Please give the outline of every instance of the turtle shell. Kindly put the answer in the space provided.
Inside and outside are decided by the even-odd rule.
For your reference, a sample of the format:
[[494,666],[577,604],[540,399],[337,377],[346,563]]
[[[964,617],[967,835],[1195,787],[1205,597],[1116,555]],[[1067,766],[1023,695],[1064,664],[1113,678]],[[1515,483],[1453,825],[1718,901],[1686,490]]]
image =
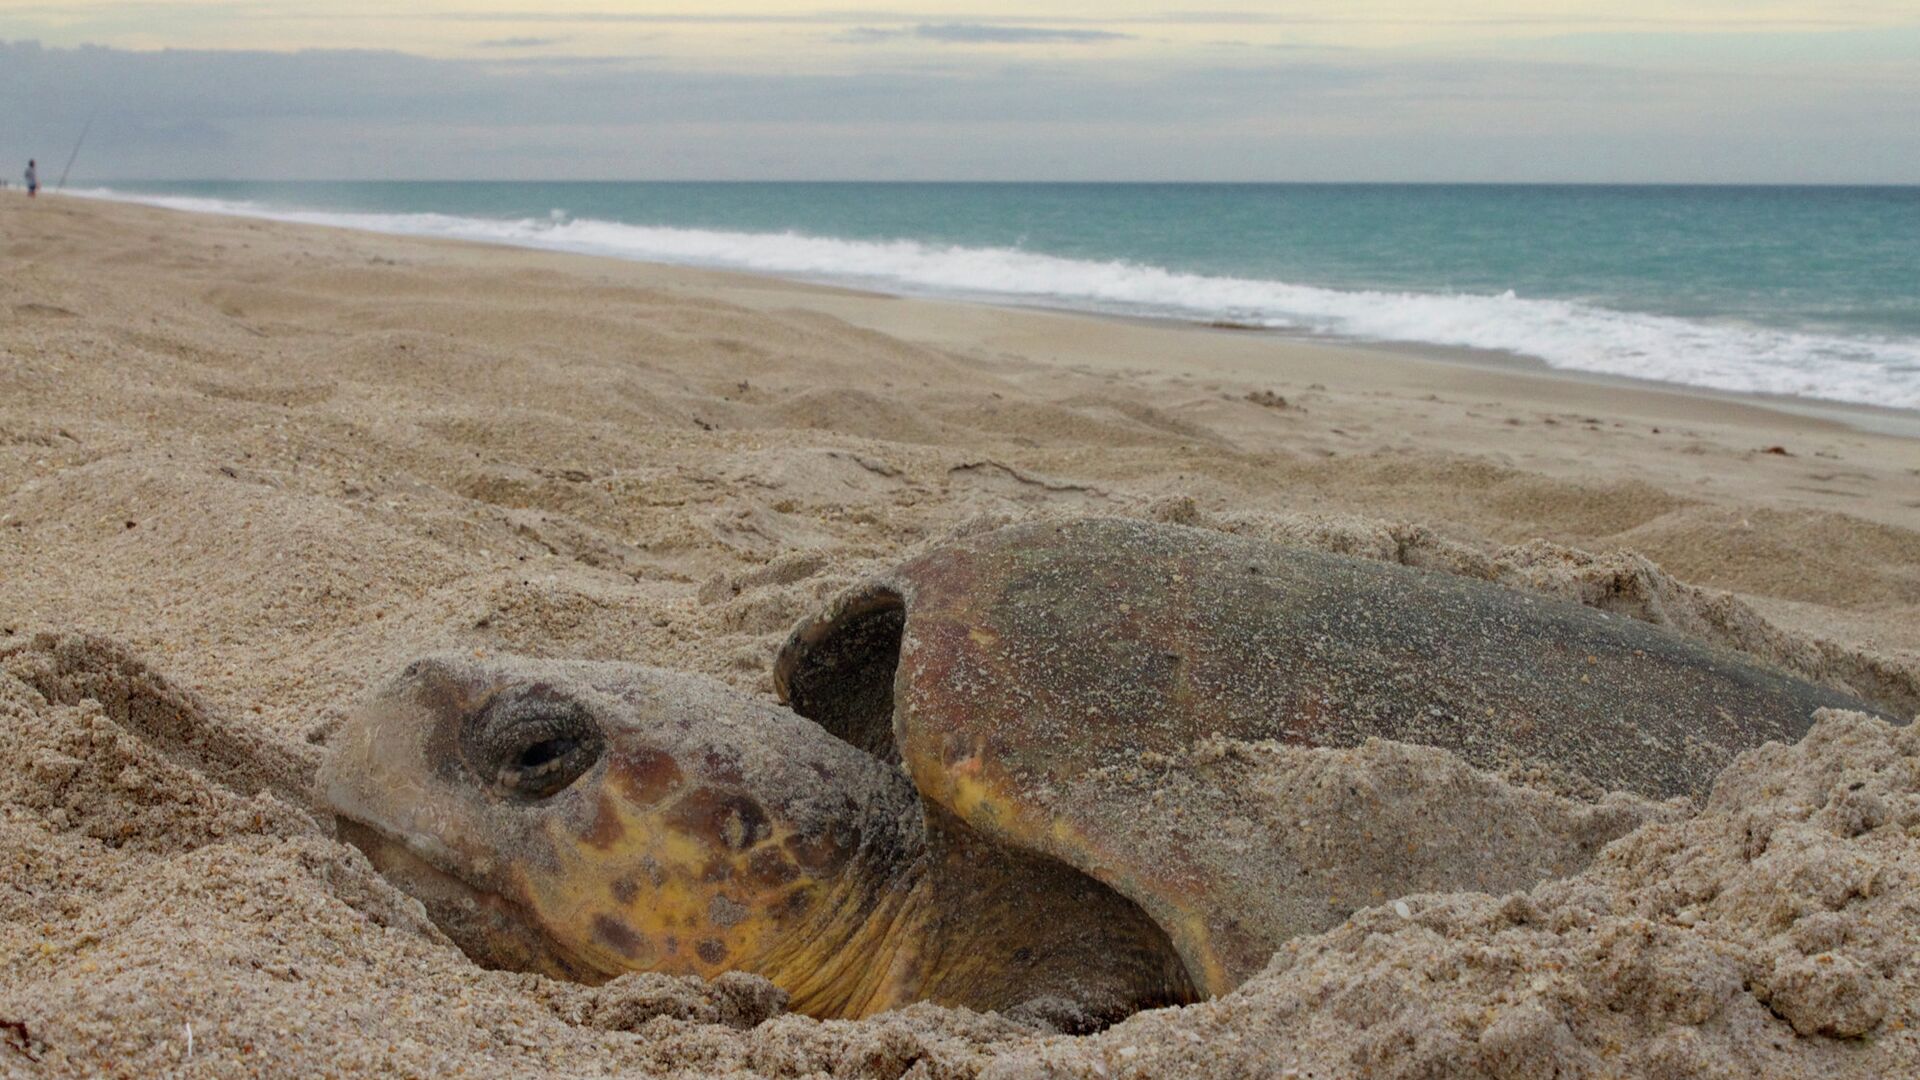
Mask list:
[[1098,519],[1013,526],[943,545],[846,594],[794,631],[776,663],[775,684],[784,701],[844,739],[901,763],[922,795],[986,836],[1065,861],[1137,903],[1165,930],[1203,990],[1223,993],[1260,969],[1297,925],[1265,913],[1282,882],[1264,880],[1261,862],[1191,823],[1170,843],[1166,808],[1142,804],[1137,788],[1083,782],[1092,774],[1187,751],[1210,736],[1345,748],[1375,737],[1449,749],[1477,767],[1542,769],[1653,798],[1700,797],[1734,754],[1769,740],[1797,740],[1823,706],[1874,711],[1864,702],[1634,620],[1481,581],[1184,527]]

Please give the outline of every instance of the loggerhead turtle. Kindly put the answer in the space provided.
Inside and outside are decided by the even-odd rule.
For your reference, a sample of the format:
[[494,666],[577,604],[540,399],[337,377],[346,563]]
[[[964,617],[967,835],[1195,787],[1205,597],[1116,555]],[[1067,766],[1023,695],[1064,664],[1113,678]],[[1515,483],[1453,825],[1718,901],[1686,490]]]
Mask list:
[[1480,766],[1548,768],[1651,797],[1699,796],[1733,754],[1771,739],[1797,739],[1820,707],[1871,709],[1862,702],[1632,620],[1478,581],[1175,526],[1089,519],[1012,527],[951,542],[851,591],[796,629],[776,660],[775,684],[789,712],[696,676],[624,664],[451,658],[417,661],[342,729],[321,775],[322,797],[381,870],[421,898],[452,938],[481,963],[595,982],[630,969],[711,975],[731,968],[761,973],[789,992],[798,1012],[854,1018],[917,1000],[1045,1015],[1068,1027],[1097,1027],[1138,1009],[1225,992],[1259,970],[1298,926],[1274,899],[1294,884],[1195,820],[1175,828],[1134,789],[1095,782],[1102,769],[1184,749],[1210,735],[1345,747],[1375,736],[1445,748]]

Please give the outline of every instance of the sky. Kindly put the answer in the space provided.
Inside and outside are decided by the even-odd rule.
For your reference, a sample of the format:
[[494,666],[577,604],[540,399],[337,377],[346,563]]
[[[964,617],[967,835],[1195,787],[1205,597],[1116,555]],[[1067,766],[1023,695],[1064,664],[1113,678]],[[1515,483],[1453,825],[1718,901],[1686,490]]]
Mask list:
[[90,116],[94,120],[73,179],[736,179],[1711,182],[1920,183],[1920,1],[1350,0],[1194,0],[936,2],[905,0],[864,8],[786,0],[633,3],[620,0],[432,0],[404,5],[363,0],[0,0],[0,155],[61,165]]

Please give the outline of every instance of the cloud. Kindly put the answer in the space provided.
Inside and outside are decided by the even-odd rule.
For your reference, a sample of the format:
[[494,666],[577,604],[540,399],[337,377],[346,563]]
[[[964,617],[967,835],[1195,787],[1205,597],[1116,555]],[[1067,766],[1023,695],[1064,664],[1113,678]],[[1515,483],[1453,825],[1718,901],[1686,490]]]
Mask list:
[[[1851,15],[1814,8],[1797,15],[1791,8],[1733,19],[1698,5],[1619,11],[1598,4],[1587,10],[1539,12],[1504,10],[1495,5],[1469,4],[1460,8],[1351,10],[1327,3],[1320,10],[1266,11],[1170,10],[1129,14],[1091,14],[1067,10],[996,14],[992,24],[1041,27],[1086,26],[1358,27],[1362,26],[1425,27],[1474,27],[1563,30],[1570,26],[1724,32],[1737,26],[1775,31],[1884,27],[1888,22],[1863,11]],[[476,9],[436,11],[425,16],[442,21],[691,25],[907,25],[946,22],[965,23],[970,16],[962,11],[941,12],[846,8],[824,10],[739,12],[580,10],[565,11]],[[17,10],[59,12],[58,6]]]
[[518,49],[546,47],[564,43],[568,39],[560,37],[544,37],[518,36],[484,40],[475,43],[480,47],[487,48]]
[[444,21],[498,23],[503,22],[695,25],[820,24],[844,24],[860,22],[907,22],[926,17],[880,11],[853,11],[794,13],[732,13],[596,11],[482,10],[430,12],[426,17]]
[[943,43],[964,44],[1087,43],[1132,39],[1133,35],[1102,30],[958,23],[919,24],[911,32],[916,39]]
[[1180,58],[1063,50],[1043,63],[1012,63],[998,50],[946,50],[933,57],[891,58],[885,69],[825,72],[691,70],[661,58],[498,55],[484,59],[437,59],[389,51],[145,51],[0,42],[0,160],[62,154],[92,112],[100,115],[74,176],[82,184],[104,177],[404,178],[1486,180],[1897,180],[1920,174],[1920,73],[1900,64],[1874,72],[1774,70],[1765,80],[1713,71],[1636,68],[1613,63],[1355,52],[1318,54],[1204,52]]
[[942,24],[922,24],[901,28],[858,27],[836,36],[835,40],[845,43],[862,44],[908,40],[967,45],[992,44],[1086,44],[1134,39],[1134,35],[1104,30],[995,24],[946,23]]

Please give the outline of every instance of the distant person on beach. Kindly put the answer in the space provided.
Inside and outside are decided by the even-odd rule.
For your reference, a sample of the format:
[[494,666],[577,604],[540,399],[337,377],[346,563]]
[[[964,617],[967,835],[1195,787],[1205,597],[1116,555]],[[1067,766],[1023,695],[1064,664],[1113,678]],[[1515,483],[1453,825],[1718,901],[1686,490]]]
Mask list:
[[30,198],[35,197],[38,189],[37,162],[31,158],[24,174],[27,191]]

